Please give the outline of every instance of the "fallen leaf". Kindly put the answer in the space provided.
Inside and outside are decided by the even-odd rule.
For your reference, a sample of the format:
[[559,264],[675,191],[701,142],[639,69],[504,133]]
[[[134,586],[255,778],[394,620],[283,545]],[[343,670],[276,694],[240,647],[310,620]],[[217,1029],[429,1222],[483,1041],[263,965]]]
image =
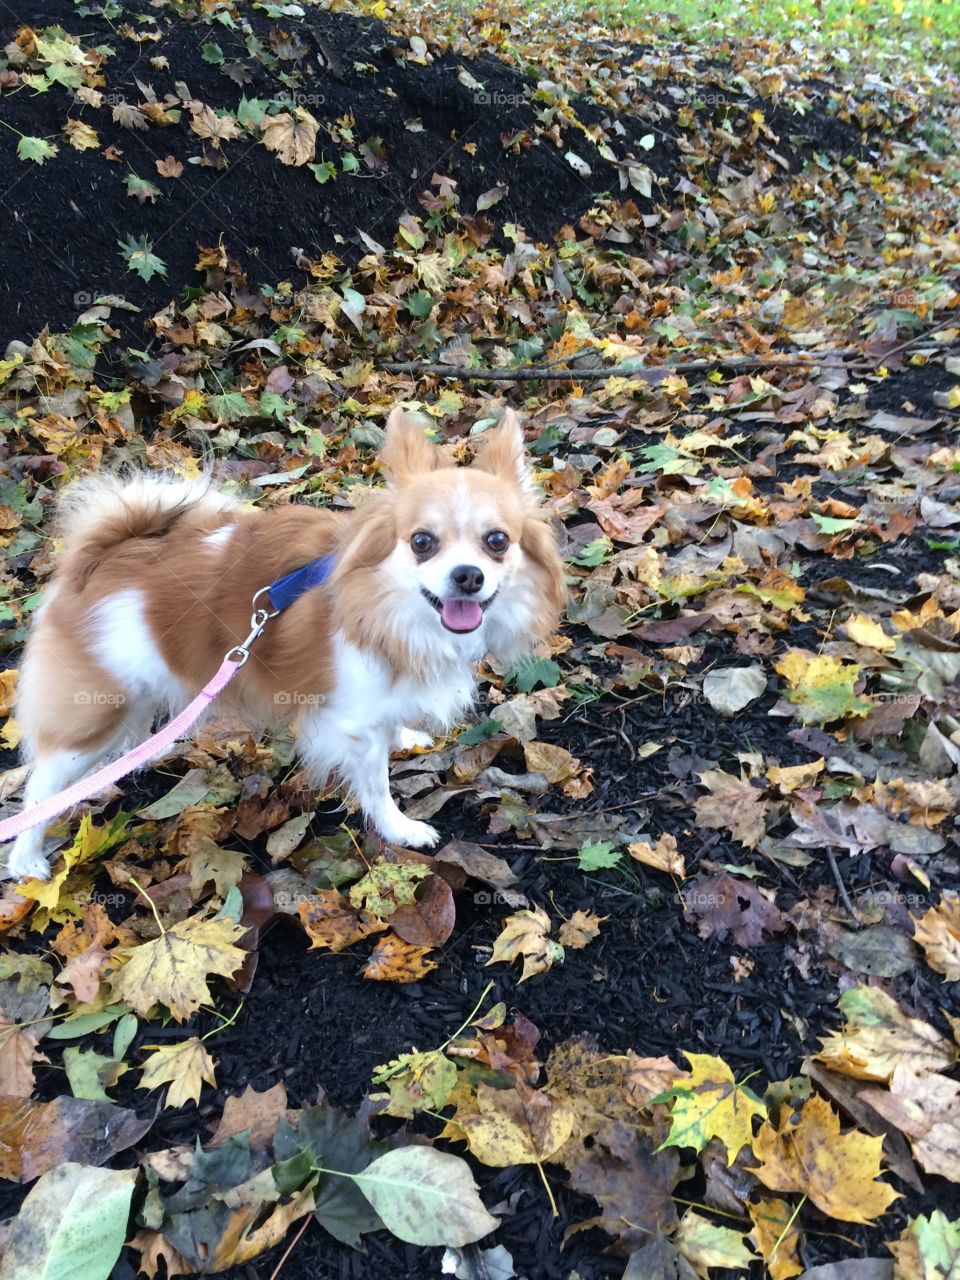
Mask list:
[[923,947],[928,965],[936,971],[944,975],[948,982],[960,982],[960,894],[944,892],[938,905],[929,909],[924,915],[915,921],[914,939]]
[[216,1130],[207,1144],[208,1148],[221,1146],[227,1139],[247,1131],[251,1150],[265,1149],[271,1144],[279,1122],[287,1113],[287,1094],[282,1082],[278,1082],[264,1091],[258,1092],[248,1084],[241,1094],[228,1096],[224,1103],[223,1112]]
[[856,664],[845,664],[842,660],[831,655],[813,655],[797,649],[788,651],[775,665],[775,670],[784,677],[788,684],[787,699],[799,707],[801,723],[809,725],[823,725],[850,715],[865,716],[873,706],[870,701],[857,696],[853,690],[862,669]]
[[783,932],[787,922],[773,900],[773,892],[744,879],[738,879],[726,871],[715,875],[698,877],[687,884],[682,891],[685,919],[696,922],[700,938],[708,938],[723,930],[729,931],[736,946],[751,947],[760,945],[764,934]]
[[56,1277],[70,1277],[74,1280],[106,1280],[119,1257],[125,1239],[133,1191],[137,1178],[137,1170],[107,1170],[66,1160],[42,1175],[29,1191],[12,1223],[0,1264],[0,1280],[52,1280]]
[[761,1182],[773,1191],[805,1193],[826,1216],[857,1223],[869,1223],[884,1213],[899,1195],[890,1185],[878,1181],[881,1173],[882,1139],[853,1131],[841,1135],[839,1117],[825,1100],[814,1093],[798,1113],[782,1107],[778,1128],[768,1121],[763,1124],[753,1144],[754,1153],[761,1163],[755,1171]]
[[471,1153],[484,1164],[501,1168],[517,1164],[540,1163],[553,1157],[568,1139],[573,1129],[574,1117],[573,1112],[542,1091],[536,1091],[519,1082],[514,1089],[498,1089],[480,1082],[476,1092],[477,1114],[456,1115],[456,1121],[466,1136]]
[[878,987],[861,986],[846,991],[840,996],[839,1007],[845,1021],[842,1030],[831,1033],[821,1041],[821,1049],[814,1057],[831,1069],[861,1079],[883,1082],[889,1080],[898,1066],[904,1063],[917,1071],[949,1070],[957,1060],[957,1048],[931,1025],[904,1013],[894,999]]
[[918,1071],[906,1063],[900,1063],[893,1072],[888,1091],[873,1087],[863,1091],[863,1099],[888,1121],[902,1131],[910,1141],[914,1157],[926,1172],[939,1175],[960,1183],[960,1083],[936,1072]]
[[353,1179],[389,1230],[400,1239],[415,1245],[461,1247],[484,1237],[499,1225],[499,1219],[492,1217],[483,1206],[473,1176],[464,1159],[424,1146],[407,1146],[392,1150],[372,1162]]
[[610,917],[598,917],[594,913],[577,910],[570,919],[564,922],[558,933],[558,941],[563,948],[583,949],[599,935],[601,923]]
[[689,1209],[682,1219],[674,1241],[679,1254],[687,1260],[703,1280],[709,1280],[709,1272],[711,1267],[721,1267],[741,1270],[750,1267],[756,1256],[747,1244],[743,1233],[717,1224]]
[[719,1138],[726,1149],[728,1165],[732,1164],[741,1149],[751,1143],[753,1135],[752,1120],[756,1117],[766,1119],[766,1111],[760,1100],[751,1090],[737,1084],[729,1066],[719,1057],[684,1052],[691,1068],[689,1075],[673,1084],[668,1091],[671,1102],[671,1130],[661,1146],[691,1147],[700,1153],[712,1138]]
[[521,910],[506,918],[502,930],[494,944],[493,954],[487,965],[501,962],[510,963],[523,956],[523,971],[519,981],[523,982],[533,975],[547,971],[557,962],[562,963],[564,956],[563,946],[548,937],[551,927],[550,917],[540,908]]
[[246,930],[229,919],[190,917],[171,926],[156,939],[134,948],[117,948],[112,956],[123,964],[110,978],[111,989],[116,999],[124,1001],[138,1014],[147,1018],[157,1004],[163,1004],[177,1021],[187,1020],[202,1005],[211,1001],[206,977],[213,974],[230,978],[246,961],[247,953],[236,945]]
[[306,932],[311,941],[311,949],[329,948],[332,952],[338,952],[375,932],[381,931],[387,927],[384,922],[365,911],[355,911],[349,907],[338,889],[316,889],[312,895],[313,901],[303,901],[298,904],[297,911]]
[[898,1240],[886,1242],[886,1246],[894,1256],[893,1280],[955,1280],[960,1273],[960,1222],[949,1220],[941,1210],[934,1209],[928,1217],[920,1215],[908,1222]]
[[756,849],[766,832],[765,818],[768,807],[759,790],[746,780],[738,778],[719,769],[700,772],[699,779],[711,794],[697,798],[694,807],[697,824],[703,827],[727,830],[748,849]]
[[415,982],[439,966],[436,960],[426,958],[432,945],[421,946],[408,943],[392,932],[388,932],[376,945],[362,971],[363,977],[370,980],[397,982],[402,984]]
[[113,1155],[134,1145],[153,1124],[153,1115],[142,1120],[132,1111],[107,1103],[95,1102],[62,1095],[50,1102],[30,1101],[0,1096],[0,1177],[19,1182],[29,1182],[66,1160],[98,1166],[107,1162]]
[[786,1201],[774,1197],[746,1204],[753,1226],[751,1238],[758,1252],[763,1259],[772,1280],[787,1280],[802,1273],[804,1268],[799,1259],[800,1232],[794,1221],[795,1209]]
[[763,667],[758,664],[745,667],[716,669],[707,673],[703,681],[703,693],[712,708],[724,716],[733,716],[759,698],[766,690],[767,678]]
[[304,107],[297,107],[293,114],[285,112],[265,118],[260,122],[264,145],[276,154],[284,165],[301,166],[314,159],[316,139],[319,127],[317,120]]
[[687,875],[683,855],[679,853],[675,837],[668,833],[664,833],[659,838],[655,846],[643,841],[627,845],[627,852],[638,862],[682,879]]
[[170,1045],[157,1046],[141,1066],[142,1074],[138,1088],[150,1090],[161,1088],[165,1084],[170,1083],[164,1106],[168,1108],[179,1108],[189,1101],[198,1103],[204,1082],[216,1088],[216,1080],[213,1060],[198,1037],[191,1037],[186,1040]]

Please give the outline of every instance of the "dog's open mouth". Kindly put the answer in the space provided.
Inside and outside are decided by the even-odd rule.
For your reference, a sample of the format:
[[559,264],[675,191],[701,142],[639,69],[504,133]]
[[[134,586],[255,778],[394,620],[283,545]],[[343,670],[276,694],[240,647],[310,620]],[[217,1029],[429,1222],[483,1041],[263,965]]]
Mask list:
[[482,602],[470,599],[452,598],[442,599],[421,588],[424,597],[439,614],[443,626],[450,631],[461,633],[472,632],[480,626],[484,612],[496,597],[496,592],[486,600]]

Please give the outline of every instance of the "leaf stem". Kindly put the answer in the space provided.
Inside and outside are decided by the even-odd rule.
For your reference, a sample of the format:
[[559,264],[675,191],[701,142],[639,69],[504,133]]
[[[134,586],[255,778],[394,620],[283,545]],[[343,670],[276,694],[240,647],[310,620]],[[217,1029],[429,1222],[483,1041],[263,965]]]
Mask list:
[[439,1047],[438,1052],[441,1052],[466,1029],[474,1019],[494,984],[494,980],[490,980],[485,987],[473,1009],[466,1020],[456,1032],[454,1033]]
[[139,883],[133,875],[129,875],[129,880],[136,888],[139,894],[145,898],[149,905],[162,935],[165,935],[167,931],[163,924],[156,907],[152,900],[143,887]]
[[554,1219],[558,1218],[558,1208],[551,1188],[548,1181],[541,1161],[538,1158],[535,1163],[544,1186],[550,1203]]
[[773,1247],[768,1258],[765,1261],[769,1264],[776,1256],[778,1250],[791,1228],[795,1220],[807,1199],[807,1195],[803,1194]]

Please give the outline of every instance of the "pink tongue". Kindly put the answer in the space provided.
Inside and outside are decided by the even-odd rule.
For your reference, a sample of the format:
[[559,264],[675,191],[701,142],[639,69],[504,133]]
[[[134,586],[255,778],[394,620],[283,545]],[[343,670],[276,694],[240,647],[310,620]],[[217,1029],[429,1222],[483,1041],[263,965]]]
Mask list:
[[469,632],[475,630],[482,622],[482,609],[476,601],[455,599],[445,599],[443,603],[441,618],[445,626],[451,630],[459,632]]

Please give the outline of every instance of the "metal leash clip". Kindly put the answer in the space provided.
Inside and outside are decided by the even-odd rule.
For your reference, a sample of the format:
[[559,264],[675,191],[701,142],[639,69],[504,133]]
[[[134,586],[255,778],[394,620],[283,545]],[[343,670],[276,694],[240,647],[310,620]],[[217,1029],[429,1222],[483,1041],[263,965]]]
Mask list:
[[270,591],[268,586],[257,591],[252,600],[253,611],[250,622],[251,630],[243,642],[230,649],[224,656],[224,660],[233,659],[238,667],[243,666],[249,657],[250,647],[262,633],[267,622],[278,615],[280,611],[275,609],[271,610],[261,607],[257,607],[257,600]]

